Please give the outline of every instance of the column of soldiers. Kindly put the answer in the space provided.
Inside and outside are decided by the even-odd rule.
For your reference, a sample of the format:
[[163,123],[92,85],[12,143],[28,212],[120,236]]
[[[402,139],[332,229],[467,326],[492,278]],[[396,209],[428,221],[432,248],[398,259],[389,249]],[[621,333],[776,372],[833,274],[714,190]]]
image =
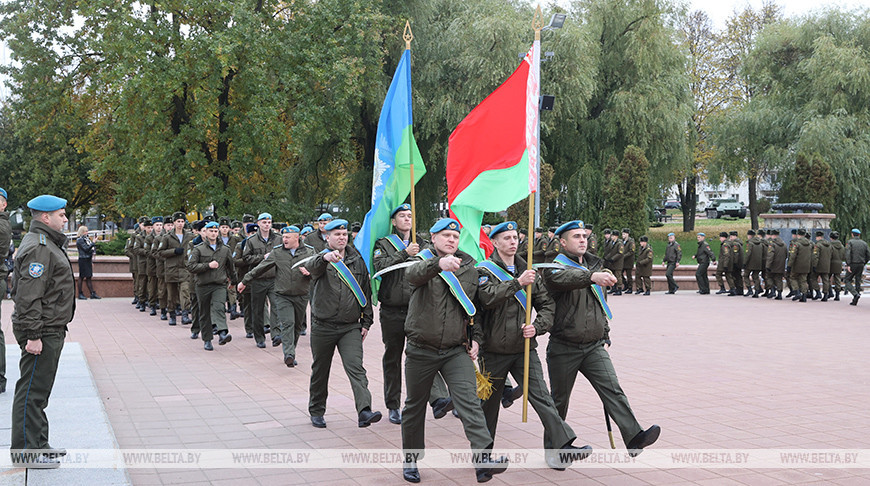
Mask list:
[[[791,231],[792,238],[787,246],[777,229],[748,230],[746,242],[741,241],[737,231],[720,232],[720,244],[717,263],[702,233],[698,233],[699,249],[694,258],[698,261],[699,267],[696,276],[699,286],[699,293],[710,293],[705,285],[707,262],[716,265],[716,279],[719,286],[718,294],[783,300],[784,282],[790,291],[784,296],[794,301],[805,302],[809,299],[825,302],[829,300],[839,301],[841,292],[848,292],[853,296],[850,305],[857,305],[861,292],[861,282],[864,270],[870,259],[870,251],[866,242],[861,239],[861,232],[858,228],[851,230],[851,238],[844,246],[837,231],[832,231],[828,240],[823,231],[810,232],[802,228]],[[840,276],[846,270],[845,286]]]

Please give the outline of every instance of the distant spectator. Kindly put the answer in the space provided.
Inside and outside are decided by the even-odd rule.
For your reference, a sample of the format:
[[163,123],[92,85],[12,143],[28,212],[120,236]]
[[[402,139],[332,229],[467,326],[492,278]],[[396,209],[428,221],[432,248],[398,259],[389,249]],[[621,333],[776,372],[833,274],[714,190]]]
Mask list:
[[88,228],[83,225],[78,228],[76,245],[78,249],[79,258],[78,261],[79,270],[78,293],[79,300],[86,300],[82,287],[83,282],[87,283],[88,291],[89,289],[91,299],[101,299],[95,292],[92,283],[93,270],[92,261],[96,252],[95,243],[91,241],[88,235]]

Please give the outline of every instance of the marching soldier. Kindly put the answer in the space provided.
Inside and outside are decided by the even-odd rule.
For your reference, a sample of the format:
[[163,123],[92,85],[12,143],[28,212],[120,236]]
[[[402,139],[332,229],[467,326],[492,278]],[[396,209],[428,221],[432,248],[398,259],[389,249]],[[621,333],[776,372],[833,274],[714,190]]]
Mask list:
[[792,283],[792,287],[796,292],[792,299],[794,301],[806,302],[807,286],[807,274],[811,271],[812,251],[811,245],[806,236],[806,231],[802,228],[797,230],[797,237],[794,241],[789,257],[789,261]]
[[726,286],[726,279],[733,290],[733,283],[729,277],[731,251],[728,233],[723,231],[719,233],[720,245],[718,263],[714,261],[714,265],[716,265],[716,279],[720,289],[715,294],[723,294],[728,293]]
[[136,238],[134,249],[137,259],[139,283],[138,281],[139,293],[139,302],[138,307],[141,312],[146,312],[150,298],[148,282],[148,262],[146,246],[147,238],[153,231],[153,224],[149,217],[142,217],[139,229],[143,230]]
[[298,341],[305,322],[309,294],[310,272],[303,266],[293,268],[297,263],[315,255],[313,248],[300,243],[300,229],[292,224],[281,229],[282,244],[274,247],[263,261],[248,272],[238,285],[239,292],[243,292],[246,286],[259,277],[274,269],[275,273],[275,304],[278,317],[276,324],[283,347],[284,364],[288,367],[295,367],[298,363],[295,358]]
[[181,306],[181,286],[186,284],[189,277],[189,273],[186,266],[186,250],[195,236],[184,229],[186,218],[183,212],[176,212],[171,216],[172,228],[162,239],[159,246],[159,253],[164,262],[165,268],[164,272],[166,284],[167,302],[169,309],[169,326],[177,325],[178,310]]
[[652,247],[648,244],[648,236],[644,235],[639,238],[640,244],[640,248],[638,254],[636,265],[636,277],[638,290],[635,294],[641,294],[649,296],[651,291],[651,277],[654,258]]
[[633,287],[632,272],[634,265],[636,250],[635,240],[630,235],[630,229],[626,228],[622,228],[622,242],[624,253],[623,263],[621,273],[623,274],[622,279],[624,283],[623,291],[631,295]]
[[[188,290],[187,295],[190,303],[191,323],[191,339],[198,339],[201,328],[201,315],[196,290],[196,280],[194,274],[188,271],[188,281],[186,286]],[[185,253],[188,259],[191,254],[194,247],[202,243],[205,239],[205,225],[208,223],[204,220],[199,220],[192,224],[194,237],[187,246]]]
[[701,232],[697,234],[698,248],[695,255],[692,257],[698,265],[695,276],[698,287],[698,293],[705,295],[710,293],[708,269],[710,263],[715,261],[715,257],[709,245],[705,239],[705,233]]
[[843,288],[841,276],[845,254],[845,247],[839,239],[839,232],[833,231],[830,235],[832,248],[830,269],[831,275],[832,285],[834,293],[834,300],[839,301],[840,294]]
[[331,213],[323,213],[317,218],[318,230],[306,235],[304,242],[307,245],[313,247],[316,252],[318,253],[324,250],[327,246],[326,242],[327,236],[326,226],[333,220]]
[[618,382],[610,357],[605,346],[610,344],[606,299],[603,292],[593,288],[593,284],[602,287],[615,284],[615,277],[602,269],[601,258],[586,254],[586,235],[582,221],[570,221],[557,228],[556,234],[560,239],[561,252],[555,261],[565,264],[564,268],[543,270],[545,284],[556,304],[554,324],[550,332],[547,359],[552,395],[562,420],[566,418],[571,393],[578,372],[582,373],[592,385],[603,402],[605,411],[616,423],[630,454],[635,456],[658,439],[661,427],[654,425],[644,431],[634,416],[626,397]]
[[165,268],[164,259],[160,256],[159,251],[160,245],[165,235],[164,228],[164,221],[168,222],[169,217],[158,217],[159,221],[155,224],[154,237],[150,251],[151,258],[155,261],[157,284],[158,305],[161,310],[160,319],[165,321],[168,320],[167,309],[167,299],[165,283]]
[[674,233],[668,233],[668,244],[666,248],[664,258],[662,263],[666,266],[666,276],[668,284],[668,290],[667,294],[675,294],[679,287],[674,279],[673,275],[676,268],[679,266],[682,256],[681,246],[676,242]]
[[[530,339],[529,370],[529,400],[545,428],[544,445],[546,450],[559,450],[559,455],[547,453],[547,463],[552,469],[563,470],[576,458],[585,458],[592,449],[588,446],[581,448],[571,445],[577,436],[559,415],[543,377],[541,365],[537,354],[535,336],[548,332],[552,324],[555,305],[543,286],[543,281],[531,270],[524,270],[528,264],[516,255],[518,244],[517,223],[510,221],[495,226],[489,235],[496,249],[489,259],[477,265],[479,277],[478,299],[482,308],[478,310],[473,338],[479,346],[481,368],[491,375],[494,386],[493,393],[482,405],[489,433],[495,439],[501,397],[509,371],[517,381],[523,382],[525,339]],[[526,285],[534,284],[532,298],[538,316],[531,325],[525,326]]]
[[848,264],[845,286],[846,290],[853,295],[853,299],[850,305],[856,305],[860,297],[861,289],[861,284],[864,269],[870,258],[870,251],[867,244],[860,237],[861,231],[855,227],[851,232],[852,237],[846,245],[844,263]]
[[625,250],[622,242],[619,238],[619,234],[614,230],[611,234],[611,269],[616,277],[617,281],[609,293],[616,296],[622,295],[623,280],[622,279],[622,269],[625,256]]
[[469,339],[467,327],[470,319],[476,312],[473,302],[477,292],[478,276],[474,259],[458,249],[460,223],[450,218],[444,218],[435,223],[430,229],[434,250],[420,252],[421,261],[409,267],[406,274],[411,286],[411,296],[405,329],[407,337],[405,368],[407,394],[402,420],[402,444],[404,452],[403,477],[408,482],[420,482],[420,476],[417,465],[425,445],[425,410],[435,375],[440,372],[447,384],[473,453],[478,482],[484,482],[507,469],[508,460],[503,457],[493,461],[490,450],[493,444],[476,392],[474,367],[471,361],[477,359],[478,343]]
[[[821,231],[815,231],[816,241],[814,246],[812,264],[814,276],[810,281],[814,288],[812,290],[814,293],[812,300],[817,300],[821,298],[821,302],[827,302],[829,294],[831,290],[830,273],[830,267],[832,251],[832,247],[830,242],[824,239],[824,233]],[[821,278],[822,284],[821,294],[819,287],[818,278]]]
[[149,316],[156,316],[159,303],[156,260],[152,251],[153,246],[157,231],[162,231],[162,217],[158,216],[151,217],[151,226],[152,230],[146,235],[142,251],[145,257],[146,264],[148,303],[150,310]]
[[[236,274],[239,281],[233,282],[236,286],[244,277],[250,268],[245,262],[243,253],[248,240],[257,232],[257,225],[253,223],[246,223],[244,233],[241,241],[237,244],[233,253],[233,258],[236,269]],[[246,333],[246,338],[250,339],[254,338],[252,321],[253,319],[253,314],[251,310],[251,289],[247,287],[242,291],[238,291],[238,297],[241,304],[241,314],[244,320],[244,326]]]
[[[785,280],[790,292],[786,295],[786,299],[792,297],[798,291],[792,287],[791,270],[791,263],[792,262],[788,261],[786,267]],[[792,228],[791,233],[791,239],[788,245],[788,250],[789,260],[792,253],[792,249],[796,241],[797,237],[797,230]]]
[[762,292],[761,287],[760,272],[764,265],[764,245],[754,230],[750,229],[747,233],[748,237],[747,244],[744,255],[744,271],[743,280],[746,291],[745,296],[751,296],[757,299]]
[[192,250],[187,262],[187,267],[190,272],[195,275],[197,300],[199,305],[199,313],[200,329],[205,350],[212,352],[213,326],[217,326],[220,346],[230,342],[232,338],[228,331],[224,306],[226,299],[227,284],[232,280],[234,272],[233,264],[229,248],[220,241],[218,223],[211,221],[204,226],[205,237],[202,243],[197,244]]
[[[279,327],[277,322],[275,302],[276,298],[274,287],[275,271],[272,269],[265,272],[257,279],[252,282],[250,292],[252,320],[252,329],[257,348],[265,348],[265,325],[264,318],[266,298],[268,297],[270,309],[270,323],[275,324],[275,329]],[[243,250],[244,263],[250,268],[255,267],[267,257],[272,249],[279,245],[279,237],[271,231],[272,223],[271,213],[261,213],[257,219],[258,232],[247,240]],[[279,335],[277,331],[272,333],[272,343],[273,347],[281,344]]]
[[306,264],[312,279],[311,302],[312,322],[310,336],[310,344],[312,352],[309,410],[312,426],[319,428],[326,428],[324,417],[328,392],[328,382],[333,355],[338,350],[353,392],[359,427],[366,427],[382,418],[380,411],[371,411],[371,396],[363,362],[363,342],[373,321],[369,273],[362,257],[352,245],[348,245],[348,221],[336,218],[323,227],[327,233],[326,250],[318,254],[310,264]]
[[[402,421],[399,409],[401,396],[401,361],[405,346],[405,334],[404,325],[407,317],[411,291],[404,269],[398,269],[383,275],[378,293],[380,304],[379,318],[381,324],[384,353],[382,360],[384,379],[384,397],[390,422],[401,425]],[[412,260],[420,252],[420,245],[411,242],[412,214],[410,204],[405,203],[395,208],[390,214],[394,233],[376,241],[373,258],[373,269],[377,272],[394,265]],[[438,374],[434,381],[429,401],[436,419],[444,417],[454,407],[442,378]]]
[[587,252],[593,255],[597,255],[598,249],[597,237],[593,230],[594,228],[592,224],[586,224],[587,236]]
[[773,293],[772,289],[768,285],[768,281],[766,265],[765,263],[767,258],[769,245],[770,243],[768,235],[769,230],[759,229],[756,234],[760,239],[763,246],[762,257],[762,267],[760,276],[764,289],[763,297],[767,297]]
[[550,227],[548,233],[548,240],[545,252],[545,262],[548,263],[552,262],[555,257],[560,251],[558,239],[553,237],[556,227]]
[[[231,254],[233,254],[237,245],[240,240],[232,232],[231,222],[228,218],[224,217],[219,219],[219,236],[224,244],[230,248]],[[236,320],[239,316],[237,302],[237,290],[235,284],[228,289],[227,312],[230,313],[230,320]]]
[[133,250],[135,245],[136,237],[139,232],[139,225],[137,222],[134,226],[134,233],[129,236],[125,244],[124,254],[128,257],[129,265],[129,270],[131,273],[133,278],[134,294],[132,305],[136,305],[139,303],[138,281],[138,264],[136,259],[136,255]]
[[729,296],[743,295],[743,286],[742,273],[744,253],[743,246],[737,231],[729,231],[731,254],[730,264],[731,262],[730,273],[732,278],[729,282],[732,286]]
[[[547,247],[549,243],[549,239],[545,237],[543,228],[537,226],[534,233],[535,239],[533,245],[534,254],[533,255],[533,264],[545,263]],[[525,249],[527,253],[528,247],[526,244]]]
[[774,229],[769,232],[771,237],[766,258],[767,275],[769,280],[767,285],[771,291],[767,297],[777,300],[782,300],[783,280],[786,268],[786,263],[788,252],[785,243],[779,236],[779,230]]

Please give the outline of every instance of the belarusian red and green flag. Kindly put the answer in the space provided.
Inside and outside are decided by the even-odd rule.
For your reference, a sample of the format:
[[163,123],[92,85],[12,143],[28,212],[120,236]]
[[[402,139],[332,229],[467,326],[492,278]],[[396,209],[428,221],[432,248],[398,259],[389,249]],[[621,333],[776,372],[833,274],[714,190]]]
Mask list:
[[[481,229],[483,213],[502,211],[537,190],[538,135],[537,130],[540,90],[539,76],[540,42],[536,40],[516,71],[499,87],[484,100],[458,125],[449,138],[447,165],[448,200],[451,213],[462,225],[459,248],[479,261],[491,253],[491,244]],[[485,253],[481,247],[490,249]]]

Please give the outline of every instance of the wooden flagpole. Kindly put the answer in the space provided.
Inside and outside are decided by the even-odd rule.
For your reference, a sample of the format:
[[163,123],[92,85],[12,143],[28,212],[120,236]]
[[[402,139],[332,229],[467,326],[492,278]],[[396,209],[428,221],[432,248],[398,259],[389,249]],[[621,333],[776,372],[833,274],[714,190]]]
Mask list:
[[[410,200],[412,215],[411,242],[416,244],[416,219],[415,196],[415,186],[414,165],[413,152],[409,158],[410,162]],[[406,50],[410,51],[411,47],[411,43],[414,37],[410,25],[409,21],[406,20],[406,24],[404,29],[403,36],[406,46]],[[413,150],[413,148],[409,146],[409,150]]]
[[[530,353],[530,338],[525,338],[524,343],[523,399],[522,402],[522,422],[526,424],[528,416],[529,365]],[[530,191],[529,198],[528,227],[527,227],[530,237],[527,237],[528,246],[527,259],[527,270],[532,270],[534,247],[534,237],[535,191]],[[532,26],[535,33],[535,41],[540,42],[543,25],[543,19],[540,5],[538,5],[532,21]],[[532,294],[533,283],[527,286],[526,291],[526,317],[525,326],[531,326]],[[538,119],[537,123],[540,123],[540,113],[538,113]],[[539,139],[535,142],[539,145]],[[539,148],[536,153],[540,154]]]

